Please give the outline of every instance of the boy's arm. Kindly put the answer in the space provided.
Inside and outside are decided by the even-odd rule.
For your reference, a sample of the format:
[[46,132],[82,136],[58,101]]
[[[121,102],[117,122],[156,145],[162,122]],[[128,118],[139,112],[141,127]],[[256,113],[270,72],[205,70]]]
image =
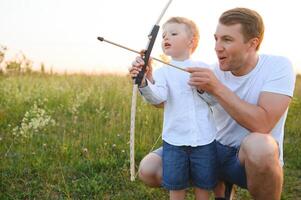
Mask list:
[[161,76],[163,75],[158,73],[156,77],[157,77],[156,80],[159,80],[155,82],[155,81],[152,82],[146,79],[145,82],[145,84],[141,87],[139,87],[139,91],[146,101],[154,105],[158,105],[166,101],[167,99],[167,91],[168,93],[165,78]]
[[[153,77],[151,62],[150,61],[147,67],[145,75],[139,88],[139,91],[146,101],[154,105],[156,105],[166,101],[167,97],[167,87],[166,80],[164,76],[164,71],[162,70],[156,70]],[[144,63],[143,59],[140,57],[135,57],[137,58],[133,61],[132,66],[129,70],[130,74],[132,78],[135,78],[141,70]],[[155,84],[154,78],[156,79],[156,83]]]

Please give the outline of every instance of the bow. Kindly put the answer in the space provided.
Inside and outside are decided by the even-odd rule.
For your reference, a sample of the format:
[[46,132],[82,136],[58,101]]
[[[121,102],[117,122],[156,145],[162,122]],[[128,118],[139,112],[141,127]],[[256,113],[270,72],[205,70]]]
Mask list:
[[165,7],[164,8],[155,24],[152,29],[148,37],[149,40],[145,51],[142,57],[144,61],[144,65],[134,81],[133,90],[132,100],[131,113],[131,118],[130,139],[130,167],[131,181],[135,181],[135,169],[134,148],[135,123],[136,107],[136,103],[138,86],[140,86],[144,76],[149,60],[151,54],[159,29],[160,28],[159,23],[167,9],[172,1],[173,0],[169,0]]
[[[133,83],[134,81],[132,97],[131,114],[130,136],[130,169],[131,181],[135,181],[135,166],[134,151],[134,147],[135,123],[136,107],[137,95],[138,87],[140,86],[145,74],[146,70],[155,41],[160,28],[159,23],[172,1],[173,0],[169,0],[168,2],[162,11],[159,17],[148,36],[148,43],[142,55],[142,57],[144,61],[144,65],[139,73],[135,79],[134,77]],[[110,41],[105,39],[102,37],[98,37],[97,39],[102,42],[106,42],[111,44],[139,54],[140,54],[140,52]],[[153,59],[180,70],[185,71],[183,68],[179,67],[155,58],[153,58]]]
[[159,23],[167,9],[172,1],[173,0],[169,0],[169,1],[166,5],[158,19],[156,23],[153,27],[149,35],[148,36],[149,41],[147,45],[146,50],[143,55],[142,57],[144,61],[144,65],[139,73],[135,79],[135,85],[136,83],[139,87],[140,86],[146,70],[151,53],[152,50],[157,36],[158,32],[160,28]]

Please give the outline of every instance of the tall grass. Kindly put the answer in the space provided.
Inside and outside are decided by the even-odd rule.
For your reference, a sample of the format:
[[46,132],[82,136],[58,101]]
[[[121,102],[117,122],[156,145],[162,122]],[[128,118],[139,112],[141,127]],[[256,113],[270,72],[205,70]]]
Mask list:
[[[132,84],[129,77],[108,75],[96,76],[74,75],[34,75],[10,76],[0,76],[0,199],[168,199],[168,193],[162,189],[150,189],[138,180],[132,183],[129,179],[129,141],[130,107]],[[297,199],[301,197],[301,154],[299,146],[301,145],[300,133],[301,125],[301,106],[300,77],[297,82],[296,95],[290,109],[286,125],[285,150],[285,181],[283,199]],[[161,146],[161,141],[155,143],[161,132],[162,124],[162,110],[153,108],[138,97],[136,123],[136,165],[154,147]],[[249,198],[245,191],[239,191],[237,199]],[[191,190],[187,199],[193,199]]]

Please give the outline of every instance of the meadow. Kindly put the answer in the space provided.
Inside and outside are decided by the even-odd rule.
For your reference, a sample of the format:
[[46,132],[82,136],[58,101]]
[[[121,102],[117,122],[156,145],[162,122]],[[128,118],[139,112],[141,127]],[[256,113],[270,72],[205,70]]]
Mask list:
[[[133,182],[130,181],[129,166],[129,146],[130,112],[132,83],[129,77],[113,75],[72,75],[27,74],[23,75],[0,75],[0,199],[93,199],[116,200],[123,199],[136,200],[155,200],[168,199],[168,193],[160,188],[149,188],[137,179]],[[301,77],[299,76],[296,83],[295,95],[290,107],[285,129],[286,131],[284,148],[285,168],[284,166],[285,178],[282,199],[301,199]],[[162,109],[157,109],[145,103],[139,96],[137,106],[135,148],[136,170],[141,159],[154,148],[161,146],[161,140],[156,142],[161,133],[162,123]],[[246,191],[238,189],[235,199],[251,199]],[[193,199],[192,190],[186,199]]]

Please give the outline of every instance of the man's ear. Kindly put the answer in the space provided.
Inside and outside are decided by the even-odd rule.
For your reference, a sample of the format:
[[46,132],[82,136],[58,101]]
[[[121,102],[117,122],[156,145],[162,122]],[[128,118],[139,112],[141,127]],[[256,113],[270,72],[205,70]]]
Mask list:
[[255,38],[253,38],[249,40],[250,48],[254,48],[256,50],[259,44],[259,40],[256,36]]

